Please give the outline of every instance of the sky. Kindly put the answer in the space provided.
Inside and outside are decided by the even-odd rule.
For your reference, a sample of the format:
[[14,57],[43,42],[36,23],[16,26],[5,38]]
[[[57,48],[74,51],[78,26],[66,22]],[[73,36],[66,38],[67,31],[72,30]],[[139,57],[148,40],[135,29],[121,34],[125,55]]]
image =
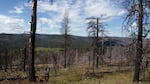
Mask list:
[[[53,4],[51,4],[50,0],[38,0],[37,19],[37,28],[36,33],[41,34],[61,34],[61,25],[65,12],[65,10],[68,10],[69,14],[69,20],[70,32],[68,32],[72,35],[82,36],[86,36],[88,35],[87,30],[87,19],[85,18],[95,17],[99,17],[103,14],[105,19],[103,21],[104,24],[107,24],[107,26],[105,26],[106,34],[108,36],[122,36],[122,24],[124,20],[124,15],[126,14],[126,10],[122,7],[121,2],[123,0],[54,0]],[[30,29],[31,13],[32,3],[31,5],[31,0],[0,0],[0,33],[7,33],[16,34],[29,33]]]

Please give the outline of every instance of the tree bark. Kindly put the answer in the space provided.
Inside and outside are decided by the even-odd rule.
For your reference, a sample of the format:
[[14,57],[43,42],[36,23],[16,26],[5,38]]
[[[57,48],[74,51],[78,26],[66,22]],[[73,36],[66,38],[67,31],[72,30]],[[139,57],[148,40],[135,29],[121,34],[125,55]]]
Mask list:
[[97,16],[97,31],[96,42],[95,47],[96,45],[96,68],[98,68],[99,62],[99,49],[98,44],[99,38],[98,40],[99,30],[99,20]]
[[30,40],[30,44],[29,49],[30,47],[29,54],[29,63],[30,61],[29,66],[29,80],[32,81],[36,81],[35,73],[34,60],[35,45],[35,39],[36,25],[36,19],[37,5],[37,0],[32,0],[32,14],[31,19],[32,17],[31,26],[31,34],[30,38],[31,36]]
[[68,36],[69,30],[70,26],[69,28],[69,22],[68,11],[65,11],[65,12],[62,24],[62,32],[64,36],[64,68],[66,68],[68,66],[67,61],[68,61],[67,58],[68,58],[67,53],[70,42],[69,43],[70,39],[69,41],[69,34]]
[[26,60],[27,56],[26,51],[26,47],[24,47],[23,51],[24,55],[23,60],[23,71],[26,71]]
[[64,56],[65,54],[64,59],[64,68],[68,67],[67,66],[67,34],[65,32],[65,40],[64,38],[65,42],[64,49],[65,49],[65,53]]
[[8,64],[8,53],[7,55],[8,51],[6,48],[5,50],[4,58],[5,62],[4,60],[5,64],[4,71],[7,72]]
[[135,82],[139,82],[140,78],[140,69],[142,58],[142,41],[143,43],[142,36],[143,31],[142,33],[143,29],[143,5],[142,0],[138,0],[139,2],[139,10],[138,23],[138,38],[136,50],[137,50],[136,55],[137,56],[135,62],[135,71],[133,81]]

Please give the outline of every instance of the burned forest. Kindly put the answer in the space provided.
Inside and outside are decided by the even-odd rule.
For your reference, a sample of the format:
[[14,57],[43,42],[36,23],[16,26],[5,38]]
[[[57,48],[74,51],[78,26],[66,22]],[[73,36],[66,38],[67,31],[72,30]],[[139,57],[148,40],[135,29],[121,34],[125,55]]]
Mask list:
[[0,84],[150,84],[150,0],[20,0],[14,0],[13,2],[10,0],[1,0],[0,3],[1,6],[0,11]]

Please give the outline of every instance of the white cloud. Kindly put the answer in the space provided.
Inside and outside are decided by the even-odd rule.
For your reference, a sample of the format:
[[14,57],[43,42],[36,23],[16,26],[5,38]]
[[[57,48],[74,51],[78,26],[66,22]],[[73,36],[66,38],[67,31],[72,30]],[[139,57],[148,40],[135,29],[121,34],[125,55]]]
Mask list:
[[[60,23],[61,23],[64,13],[65,8],[66,9],[69,9],[70,25],[72,33],[76,32],[81,32],[86,31],[86,24],[85,19],[92,16],[97,17],[103,14],[103,15],[107,15],[104,17],[108,20],[105,21],[112,21],[114,18],[115,17],[123,15],[126,12],[123,10],[114,5],[112,0],[77,0],[73,2],[73,0],[68,0],[68,3],[67,0],[62,0],[64,1],[57,1],[52,5],[51,6],[50,2],[44,1],[40,1],[38,4],[38,12],[41,13],[49,13],[52,18],[47,20],[51,21],[53,22],[48,22],[49,26],[50,24],[51,26],[48,27],[52,27],[52,25],[61,25]],[[69,4],[72,3],[74,4]],[[59,27],[61,26],[56,26]],[[79,33],[75,33],[77,34]],[[82,32],[81,34],[83,34]]]
[[16,18],[3,15],[0,15],[0,31],[1,29],[0,33],[22,33],[26,30],[25,26],[26,28],[25,23],[24,19]]
[[121,10],[120,13],[119,11],[117,15],[119,16],[123,15],[127,13],[125,10]]
[[9,13],[14,13],[19,14],[23,13],[24,7],[22,6],[14,6],[13,10],[10,10]]
[[44,13],[48,11],[57,11],[59,9],[58,5],[54,4],[52,5],[48,2],[39,1],[38,4],[38,12]]
[[43,27],[47,26],[49,28],[53,28],[57,27],[57,24],[53,21],[51,19],[45,18],[41,17],[43,18],[39,18],[38,24],[40,25],[38,26],[45,26]]
[[60,27],[58,27],[60,26],[56,24],[56,22],[51,19],[45,18],[46,17],[42,17],[38,19],[37,24],[37,28],[36,32],[38,33],[42,33],[45,34],[43,33],[48,34],[53,34],[55,31],[56,34],[59,33],[59,32],[56,33],[56,29],[58,31]]
[[[97,17],[101,15],[102,14],[107,15],[104,17],[107,17],[106,20],[107,18],[106,22],[108,21],[112,21],[114,18],[122,15],[126,13],[125,12],[122,8],[119,8],[115,3],[114,5],[114,0],[56,0],[52,5],[50,1],[44,0],[39,0],[38,3],[38,12],[39,16],[41,14],[42,17],[38,17],[37,30],[38,33],[43,32],[43,33],[47,33],[51,34],[52,32],[58,33],[56,34],[60,33],[61,23],[62,19],[64,15],[65,10],[68,9],[69,11],[70,25],[71,29],[71,33],[79,35],[80,32],[80,35],[84,34],[85,36],[86,28],[86,18],[94,16],[95,17]],[[29,3],[25,3],[24,6],[16,6],[15,5],[14,10],[10,11],[12,13],[23,13],[24,8],[30,8],[31,10],[31,2]],[[45,13],[48,16],[44,16]],[[17,19],[15,18],[14,18],[12,19]],[[15,22],[17,22],[16,20]],[[82,33],[83,32],[85,33]]]
[[85,3],[85,10],[87,14],[87,16],[96,16],[96,17],[101,15],[105,15],[109,17],[116,16],[117,14],[117,13],[121,10],[117,8],[112,5],[112,1],[110,0],[95,0],[97,1],[91,0],[87,0]]
[[123,35],[121,27],[117,27],[117,25],[115,28],[111,28],[107,29],[109,31],[105,34],[108,36],[122,36]]

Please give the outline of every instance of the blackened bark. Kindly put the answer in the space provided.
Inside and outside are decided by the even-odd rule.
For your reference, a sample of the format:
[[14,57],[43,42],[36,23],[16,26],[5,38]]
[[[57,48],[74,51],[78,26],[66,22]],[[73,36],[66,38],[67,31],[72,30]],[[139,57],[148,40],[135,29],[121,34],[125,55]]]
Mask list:
[[95,54],[95,48],[93,48],[93,67],[92,65],[93,69],[93,73],[95,73],[95,56],[96,52]]
[[64,68],[68,67],[67,66],[67,35],[65,31],[65,39],[64,37],[65,42],[64,45],[65,53],[64,56],[65,54],[64,59]]
[[95,47],[96,45],[96,68],[98,68],[99,62],[99,49],[98,44],[99,38],[98,40],[99,30],[99,20],[97,16],[97,28],[96,26],[97,30],[96,42]]
[[37,0],[32,0],[32,14],[31,19],[32,17],[31,26],[31,34],[30,38],[31,36],[30,40],[30,44],[29,49],[30,47],[29,54],[29,63],[30,61],[29,66],[29,80],[32,81],[36,81],[35,72],[34,62],[34,58],[35,44],[35,39],[36,25],[36,19],[37,5]]
[[142,41],[143,43],[142,36],[143,31],[142,33],[143,29],[143,5],[142,0],[138,0],[139,2],[139,10],[138,23],[138,35],[137,48],[136,46],[137,51],[136,56],[137,56],[135,62],[135,71],[133,81],[135,82],[139,82],[140,78],[140,69],[142,58]]
[[8,64],[8,54],[6,53],[8,53],[7,49],[5,49],[5,53],[4,58],[5,62],[4,60],[5,64],[4,71],[7,72]]
[[26,71],[26,62],[27,56],[26,51],[26,47],[24,47],[23,52],[24,50],[23,54],[24,52],[23,63],[23,71]]
[[68,34],[70,30],[68,29],[70,28],[69,25],[69,20],[68,13],[66,10],[65,13],[62,24],[62,32],[64,36],[64,45],[63,43],[64,47],[64,68],[68,67],[67,66],[67,60],[68,62],[67,58],[68,58],[67,54],[68,48],[70,44],[69,40],[70,42],[70,39],[69,34]]

